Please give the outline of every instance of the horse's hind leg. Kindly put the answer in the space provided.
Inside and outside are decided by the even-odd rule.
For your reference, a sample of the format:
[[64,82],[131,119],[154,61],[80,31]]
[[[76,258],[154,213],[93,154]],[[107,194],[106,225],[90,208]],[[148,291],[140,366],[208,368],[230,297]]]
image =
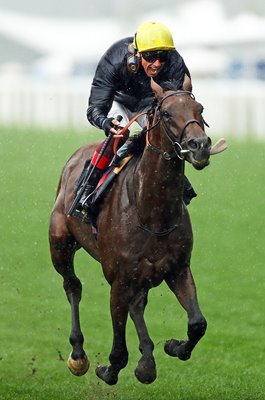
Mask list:
[[121,369],[125,368],[127,364],[128,360],[128,352],[126,344],[126,340],[125,335],[126,325],[128,314],[128,308],[127,293],[124,287],[121,282],[116,281],[112,284],[111,291],[111,311],[113,330],[113,343],[111,352],[109,358],[110,362],[110,366],[98,366],[96,370],[97,376],[108,384],[113,385],[117,383],[118,379],[118,375]]
[[166,353],[171,356],[175,356],[184,361],[190,358],[192,350],[205,333],[207,325],[207,322],[202,314],[198,304],[195,285],[189,265],[185,267],[175,274],[167,277],[166,281],[169,287],[174,293],[183,307],[187,311],[188,317],[188,340],[178,340],[172,339],[167,341],[164,348]]
[[142,383],[149,384],[153,382],[156,378],[156,367],[154,358],[153,353],[154,345],[148,333],[144,318],[144,312],[147,302],[147,292],[143,290],[138,292],[130,303],[129,308],[130,315],[135,325],[136,330],[139,338],[139,349],[142,354],[142,356],[139,361],[136,369],[135,374],[138,380]]
[[66,295],[71,306],[72,320],[72,328],[70,336],[70,342],[73,348],[67,363],[70,370],[73,374],[78,376],[83,375],[86,373],[89,367],[89,362],[83,348],[84,337],[81,331],[79,315],[79,303],[81,299],[82,287],[80,280],[75,276],[73,261],[76,248],[76,244],[73,238],[68,231],[65,224],[65,216],[58,213],[54,213],[51,221],[49,235],[51,256],[53,264],[58,273],[63,276],[63,285]]

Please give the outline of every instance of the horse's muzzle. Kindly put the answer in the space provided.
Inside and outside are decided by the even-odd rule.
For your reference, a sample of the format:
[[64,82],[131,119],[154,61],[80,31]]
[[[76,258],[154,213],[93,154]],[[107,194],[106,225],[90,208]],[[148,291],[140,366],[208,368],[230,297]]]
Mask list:
[[205,136],[203,137],[199,137],[191,139],[186,143],[186,149],[190,151],[187,154],[187,161],[188,161],[198,170],[200,170],[209,165],[209,161],[211,145],[211,140],[209,137]]

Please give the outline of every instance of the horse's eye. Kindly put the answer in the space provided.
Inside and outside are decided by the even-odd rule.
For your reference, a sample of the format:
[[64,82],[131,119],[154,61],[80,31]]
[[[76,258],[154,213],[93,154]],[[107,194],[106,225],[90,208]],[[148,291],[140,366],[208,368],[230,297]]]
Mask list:
[[170,117],[170,115],[168,111],[166,110],[165,109],[162,113],[163,118],[167,119],[167,121]]
[[201,104],[199,108],[199,113],[202,114],[204,110],[204,108]]

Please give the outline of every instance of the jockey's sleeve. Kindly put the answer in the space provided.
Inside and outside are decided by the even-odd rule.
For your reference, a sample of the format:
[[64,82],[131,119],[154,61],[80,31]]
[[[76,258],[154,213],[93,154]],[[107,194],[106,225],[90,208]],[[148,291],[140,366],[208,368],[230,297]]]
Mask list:
[[111,108],[116,90],[119,82],[119,63],[116,58],[112,48],[104,54],[98,64],[92,84],[89,99],[87,113],[87,119],[92,125],[97,127],[101,129],[104,122],[107,117],[108,113]]
[[94,126],[99,128],[102,129],[103,124],[106,118],[106,114],[101,111],[101,110],[94,106],[89,106],[87,110],[87,118],[90,123]]

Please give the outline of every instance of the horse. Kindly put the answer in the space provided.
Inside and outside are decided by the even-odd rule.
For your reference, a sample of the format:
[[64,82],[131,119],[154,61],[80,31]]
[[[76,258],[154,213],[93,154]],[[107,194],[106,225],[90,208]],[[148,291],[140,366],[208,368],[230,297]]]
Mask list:
[[141,154],[131,159],[127,166],[119,174],[104,198],[96,222],[97,234],[95,238],[93,226],[67,214],[75,195],[75,184],[80,174],[85,161],[94,151],[95,145],[86,145],[75,152],[65,165],[59,181],[56,199],[51,215],[49,230],[51,258],[56,271],[62,276],[65,293],[71,306],[72,318],[72,328],[69,340],[72,348],[67,364],[73,374],[79,376],[85,374],[89,367],[89,361],[83,347],[84,337],[80,327],[79,306],[83,286],[74,271],[74,256],[76,251],[82,248],[101,264],[104,275],[110,286],[110,307],[113,330],[113,342],[109,357],[109,365],[97,366],[96,375],[107,384],[112,385],[117,384],[119,371],[127,366],[128,352],[126,342],[126,323],[129,314],[134,324],[139,340],[140,358],[135,370],[135,376],[141,383],[150,384],[156,379],[156,365],[153,353],[154,344],[149,335],[144,316],[149,290],[159,285],[164,281],[186,311],[188,318],[187,338],[183,340],[170,339],[165,341],[164,350],[168,355],[185,361],[189,359],[194,348],[206,332],[207,322],[199,307],[195,284],[190,267],[190,263],[193,243],[192,226],[187,208],[183,201],[184,161],[190,162],[196,170],[201,170],[209,164],[211,144],[211,140],[205,133],[202,105],[196,101],[194,95],[190,92],[161,87],[153,81],[151,85],[156,101],[151,124],[146,133],[146,144]]

